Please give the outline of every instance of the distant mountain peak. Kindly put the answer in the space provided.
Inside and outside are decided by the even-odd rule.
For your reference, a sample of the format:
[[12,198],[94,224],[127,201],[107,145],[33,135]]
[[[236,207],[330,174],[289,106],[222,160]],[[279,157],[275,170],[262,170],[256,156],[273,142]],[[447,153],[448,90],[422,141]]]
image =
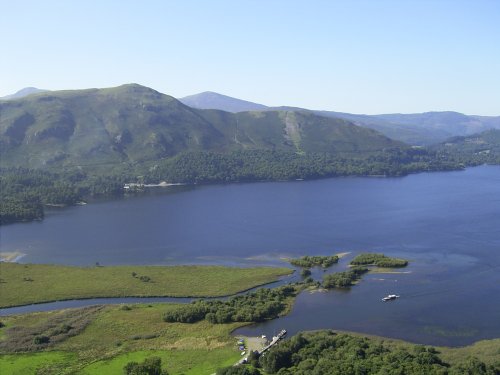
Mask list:
[[269,108],[264,105],[248,101],[235,98],[211,91],[206,91],[201,93],[184,97],[179,99],[184,105],[199,109],[216,109],[234,113],[238,112],[251,111],[265,110]]
[[3,97],[0,97],[1,100],[9,100],[22,98],[27,96],[30,95],[34,94],[48,91],[49,90],[39,89],[35,87],[26,87],[22,89],[13,94],[8,95]]
[[201,93],[189,96],[187,97],[191,97],[199,95],[210,95],[222,97],[228,97],[229,99],[229,96],[212,91],[203,91],[205,92],[201,92]]
[[115,88],[125,88],[138,89],[151,90],[155,90],[151,88],[137,83],[127,83],[118,86]]

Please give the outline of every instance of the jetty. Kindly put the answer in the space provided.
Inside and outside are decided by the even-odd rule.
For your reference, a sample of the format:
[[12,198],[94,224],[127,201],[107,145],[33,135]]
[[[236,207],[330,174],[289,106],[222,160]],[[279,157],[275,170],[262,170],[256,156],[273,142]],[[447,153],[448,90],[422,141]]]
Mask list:
[[134,183],[125,183],[123,187],[123,189],[128,190],[138,190],[146,188],[157,187],[158,187],[181,186],[186,184],[182,183],[169,183],[165,181],[162,181],[161,183],[155,184]]
[[284,328],[283,330],[280,331],[277,336],[273,336],[273,337],[270,343],[259,351],[258,352],[259,355],[262,355],[264,353],[286,336],[287,332]]
[[[287,332],[285,329],[282,329],[277,335],[272,337],[272,339],[268,345],[259,350],[258,350],[253,351],[258,353],[257,354],[258,356],[262,355],[286,336]],[[248,359],[248,357],[244,357],[246,358],[243,358],[235,364],[235,366],[247,363]]]

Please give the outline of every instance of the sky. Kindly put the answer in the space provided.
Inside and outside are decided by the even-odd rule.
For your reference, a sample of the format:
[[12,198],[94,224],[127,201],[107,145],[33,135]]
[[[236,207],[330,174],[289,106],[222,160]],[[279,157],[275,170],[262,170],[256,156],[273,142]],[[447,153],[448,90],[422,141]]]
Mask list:
[[176,97],[211,91],[272,106],[284,105],[356,113],[408,113],[449,110],[478,115],[500,115],[500,0],[354,0],[336,1],[216,0],[142,1],[116,0],[35,0],[0,0],[0,97],[30,86],[51,90],[117,86],[126,83],[138,83]]

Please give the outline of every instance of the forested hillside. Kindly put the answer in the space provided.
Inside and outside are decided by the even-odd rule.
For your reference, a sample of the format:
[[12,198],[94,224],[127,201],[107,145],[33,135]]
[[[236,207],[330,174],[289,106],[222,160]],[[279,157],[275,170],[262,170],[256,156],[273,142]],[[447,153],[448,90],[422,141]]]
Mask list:
[[385,345],[383,341],[343,334],[337,334],[330,331],[319,331],[321,332],[298,334],[286,341],[279,344],[257,362],[253,362],[268,374],[293,375],[326,374],[341,374],[346,375],[369,374],[419,374],[460,375],[464,374],[485,375],[495,375],[500,373],[500,367],[496,365],[488,365],[475,358],[464,358],[458,363],[451,365],[445,362],[435,348],[415,345],[396,347]]
[[493,129],[481,133],[463,137],[455,137],[450,139],[443,143],[434,146],[430,149],[437,152],[450,160],[459,163],[463,163],[469,165],[477,165],[486,163],[491,164],[500,164],[500,130]]

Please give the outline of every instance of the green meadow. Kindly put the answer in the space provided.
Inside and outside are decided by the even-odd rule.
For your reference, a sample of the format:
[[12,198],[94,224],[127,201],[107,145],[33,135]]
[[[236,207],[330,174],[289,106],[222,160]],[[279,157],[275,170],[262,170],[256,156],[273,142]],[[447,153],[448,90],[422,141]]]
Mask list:
[[[212,324],[205,320],[195,323],[165,323],[161,317],[168,310],[177,309],[180,305],[159,303],[149,305],[145,304],[108,306],[87,311],[83,309],[72,309],[5,317],[1,319],[5,326],[1,328],[0,347],[0,367],[3,375],[21,374],[26,375],[70,374],[93,375],[101,374],[118,375],[123,373],[123,367],[130,361],[140,362],[147,358],[155,356],[160,357],[164,368],[171,374],[198,375],[214,373],[218,368],[234,364],[240,357],[235,338],[230,335],[233,330],[248,323]],[[500,339],[477,342],[467,347],[455,348],[436,347],[441,357],[450,364],[459,363],[469,356],[473,355],[488,364],[497,364],[500,352]],[[60,325],[67,323],[76,310],[92,315],[87,325],[75,335],[70,334],[62,340],[37,347],[31,343],[34,332],[49,335],[55,331],[53,321]],[[405,348],[411,350],[415,345],[407,342],[372,336],[367,337],[391,349]],[[27,335],[31,341],[23,341],[23,335]],[[18,349],[21,353],[12,353]],[[354,333],[358,336],[367,336]]]
[[102,297],[142,297],[159,296],[182,297],[212,297],[230,295],[264,284],[275,281],[281,276],[294,272],[287,268],[273,268],[269,267],[247,268],[212,266],[112,266],[77,267],[56,265],[0,263],[0,307],[14,306],[60,300]]
[[[91,317],[85,326],[74,336],[71,332],[62,340],[52,342],[53,334],[57,327],[64,325],[75,325],[69,316],[75,309],[20,315],[1,318],[6,327],[0,329],[3,333],[0,339],[0,366],[3,374],[122,374],[124,366],[131,361],[140,361],[152,356],[160,356],[165,368],[172,374],[211,374],[218,368],[233,364],[240,358],[235,339],[229,333],[246,323],[211,324],[204,320],[195,324],[173,323],[165,323],[162,318],[166,310],[179,308],[177,304],[139,304],[127,306],[120,305],[108,306],[101,309],[91,311]],[[35,334],[50,336],[49,344],[37,346],[32,343]],[[17,355],[12,351],[22,351]],[[17,330],[9,332],[14,326]]]

